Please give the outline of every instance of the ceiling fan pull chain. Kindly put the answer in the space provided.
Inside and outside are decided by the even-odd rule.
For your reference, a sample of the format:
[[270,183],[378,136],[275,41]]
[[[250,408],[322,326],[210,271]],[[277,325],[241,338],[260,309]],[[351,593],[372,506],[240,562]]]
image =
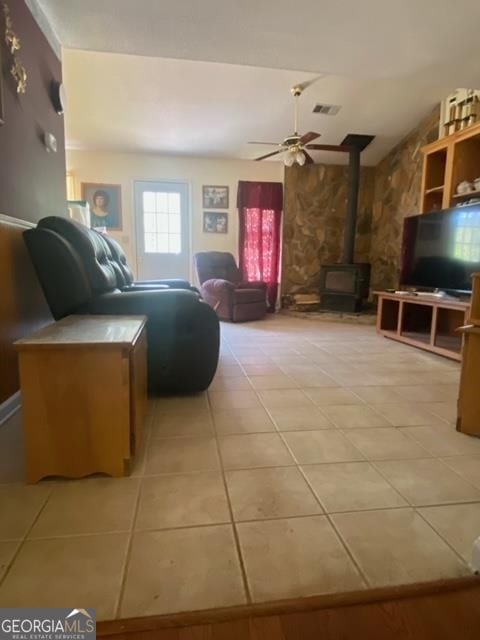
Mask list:
[[294,135],[298,135],[298,101],[299,95],[298,93],[294,93]]

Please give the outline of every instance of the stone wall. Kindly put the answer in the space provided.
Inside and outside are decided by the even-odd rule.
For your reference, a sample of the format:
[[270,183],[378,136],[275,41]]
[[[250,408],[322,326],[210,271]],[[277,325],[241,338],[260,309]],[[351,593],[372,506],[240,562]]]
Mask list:
[[[418,212],[422,165],[421,146],[438,138],[439,107],[434,110],[375,167],[362,167],[361,172],[355,255],[356,262],[370,262],[372,266],[371,290],[398,287],[402,226],[404,217]],[[282,294],[303,293],[318,293],[320,269],[321,264],[340,261],[342,251],[347,198],[348,167],[335,165],[310,165],[302,167],[295,165],[285,169],[285,186],[282,269]]]
[[371,286],[372,290],[398,287],[399,283],[401,240],[404,217],[420,212],[420,193],[423,158],[420,148],[438,138],[438,126],[440,115],[440,106],[434,110],[375,167],[375,180],[372,225],[370,261],[372,265],[372,273]]
[[[347,199],[348,167],[336,165],[310,165],[301,167],[295,165],[285,169],[285,190],[283,236],[282,279],[282,294],[318,292],[320,269],[321,264],[340,261],[342,251]],[[359,207],[355,253],[355,260],[361,262],[369,261],[371,229],[371,220],[374,186],[374,168],[362,167],[360,179]]]

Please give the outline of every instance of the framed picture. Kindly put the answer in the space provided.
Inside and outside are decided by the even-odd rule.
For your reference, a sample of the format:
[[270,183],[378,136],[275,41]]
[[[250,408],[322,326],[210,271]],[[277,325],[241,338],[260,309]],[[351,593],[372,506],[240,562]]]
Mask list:
[[111,230],[122,230],[121,193],[121,185],[90,183],[82,183],[82,199],[89,203],[91,218],[91,228],[104,227]]
[[203,185],[203,208],[229,209],[229,187],[226,186]]
[[203,232],[208,233],[228,233],[228,214],[225,212],[203,212]]

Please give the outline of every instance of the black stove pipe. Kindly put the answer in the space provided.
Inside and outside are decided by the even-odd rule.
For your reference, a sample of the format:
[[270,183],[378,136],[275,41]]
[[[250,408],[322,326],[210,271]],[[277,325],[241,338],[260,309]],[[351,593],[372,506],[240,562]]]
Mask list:
[[357,220],[360,172],[360,159],[361,149],[356,146],[351,146],[349,153],[349,173],[347,203],[347,209],[345,222],[344,243],[342,257],[342,263],[347,264],[353,264],[354,260],[354,254],[356,227]]

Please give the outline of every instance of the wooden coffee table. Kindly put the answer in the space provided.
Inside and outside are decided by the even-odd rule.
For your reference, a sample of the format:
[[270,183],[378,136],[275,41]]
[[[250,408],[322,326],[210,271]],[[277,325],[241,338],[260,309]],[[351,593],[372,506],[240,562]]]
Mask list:
[[69,316],[15,343],[19,356],[21,388],[26,455],[27,482],[35,482],[46,476],[63,476],[76,478],[99,472],[121,477],[129,472],[130,463],[141,442],[146,409],[147,388],[145,316]]

